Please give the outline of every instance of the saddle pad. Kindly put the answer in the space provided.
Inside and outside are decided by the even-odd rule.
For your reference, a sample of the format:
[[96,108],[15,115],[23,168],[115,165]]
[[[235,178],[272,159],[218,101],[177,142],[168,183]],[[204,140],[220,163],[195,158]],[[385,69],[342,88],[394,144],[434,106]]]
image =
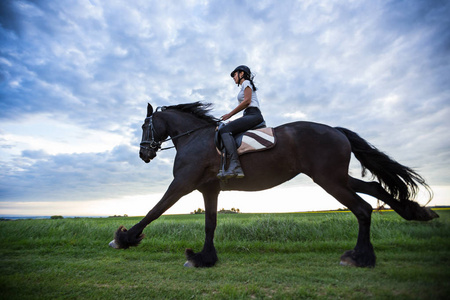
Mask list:
[[239,155],[250,152],[260,151],[264,150],[269,149],[275,146],[276,142],[274,134],[273,128],[268,127],[254,130],[250,130],[246,132],[242,135],[242,140],[237,150]]

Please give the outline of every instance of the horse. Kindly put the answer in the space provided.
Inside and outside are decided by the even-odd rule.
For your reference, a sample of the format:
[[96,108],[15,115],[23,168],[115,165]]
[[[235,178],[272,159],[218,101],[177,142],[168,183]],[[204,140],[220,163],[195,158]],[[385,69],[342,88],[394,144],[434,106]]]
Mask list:
[[[360,225],[355,248],[347,251],[340,257],[340,264],[361,267],[375,267],[376,257],[370,238],[372,206],[363,200],[357,193],[367,194],[384,202],[406,220],[428,221],[439,216],[429,208],[421,206],[413,200],[417,194],[420,186],[428,191],[431,199],[432,192],[425,180],[413,170],[395,161],[362,138],[356,133],[347,129],[317,123],[302,121],[288,123],[274,128],[277,144],[269,150],[244,154],[239,158],[246,177],[229,179],[225,182],[218,179],[217,174],[221,166],[221,158],[215,146],[214,139],[218,119],[210,115],[211,103],[196,102],[171,106],[159,107],[155,110],[148,103],[139,154],[141,158],[146,164],[155,158],[163,142],[172,140],[176,153],[173,169],[173,179],[163,197],[148,213],[143,219],[128,230],[121,225],[114,235],[114,239],[109,245],[114,248],[123,249],[138,245],[144,237],[143,232],[147,225],[158,218],[182,197],[197,189],[203,195],[205,208],[205,239],[203,249],[197,253],[190,249],[184,250],[187,261],[185,266],[198,267],[213,267],[218,260],[214,242],[214,235],[217,224],[218,195],[223,190],[256,191],[269,189],[290,180],[301,173],[305,174],[354,214]],[[366,181],[354,178],[348,174],[351,152],[361,164],[363,177],[369,170],[377,181]]]

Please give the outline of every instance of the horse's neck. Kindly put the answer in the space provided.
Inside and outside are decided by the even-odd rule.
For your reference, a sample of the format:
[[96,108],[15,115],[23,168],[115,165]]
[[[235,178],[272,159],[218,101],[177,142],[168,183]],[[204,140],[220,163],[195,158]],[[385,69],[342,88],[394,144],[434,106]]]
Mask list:
[[164,120],[166,124],[167,128],[167,132],[169,136],[173,137],[187,132],[193,130],[199,129],[200,128],[205,127],[209,124],[207,122],[187,113],[175,112],[170,112],[164,116]]

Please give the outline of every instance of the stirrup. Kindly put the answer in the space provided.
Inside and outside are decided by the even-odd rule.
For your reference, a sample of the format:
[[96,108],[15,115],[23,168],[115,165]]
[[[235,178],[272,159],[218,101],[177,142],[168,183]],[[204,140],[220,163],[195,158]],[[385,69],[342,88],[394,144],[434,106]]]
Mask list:
[[222,180],[226,179],[225,174],[223,170],[224,169],[220,169],[217,175],[216,174],[217,178],[218,178]]
[[241,178],[245,177],[245,175],[242,168],[239,163],[239,165],[235,165],[233,170],[230,171],[230,172],[234,178]]
[[239,178],[244,178],[245,176],[244,172],[242,170],[241,168],[241,172],[234,173],[236,174],[236,178],[241,179]]
[[225,171],[222,169],[218,171],[217,178],[218,178],[222,180],[226,180],[228,179],[235,178],[239,179],[245,177],[245,175],[242,169],[240,167],[240,171],[239,168],[236,172],[236,170],[233,172],[226,170],[228,171]]
[[229,169],[224,172],[222,172],[222,178],[228,179],[235,178],[239,179],[245,177],[245,175],[241,167],[237,167],[232,170]]

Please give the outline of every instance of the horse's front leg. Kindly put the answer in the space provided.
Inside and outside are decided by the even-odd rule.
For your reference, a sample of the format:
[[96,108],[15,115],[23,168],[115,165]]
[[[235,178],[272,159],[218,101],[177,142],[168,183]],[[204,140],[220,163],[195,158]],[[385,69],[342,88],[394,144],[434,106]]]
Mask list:
[[218,259],[214,245],[214,235],[217,223],[217,207],[218,195],[220,191],[218,187],[209,186],[206,190],[201,189],[204,198],[205,208],[205,243],[203,248],[201,252],[196,253],[191,249],[186,249],[185,253],[187,260],[185,264],[186,267],[210,267],[214,266]]
[[143,231],[148,224],[160,217],[163,213],[177,202],[183,196],[193,191],[193,186],[186,181],[174,179],[166,192],[162,198],[144,218],[138,223],[128,230],[122,226],[116,231],[113,242],[112,240],[109,245],[114,248],[119,249],[126,249],[132,246],[137,246],[144,237]]

